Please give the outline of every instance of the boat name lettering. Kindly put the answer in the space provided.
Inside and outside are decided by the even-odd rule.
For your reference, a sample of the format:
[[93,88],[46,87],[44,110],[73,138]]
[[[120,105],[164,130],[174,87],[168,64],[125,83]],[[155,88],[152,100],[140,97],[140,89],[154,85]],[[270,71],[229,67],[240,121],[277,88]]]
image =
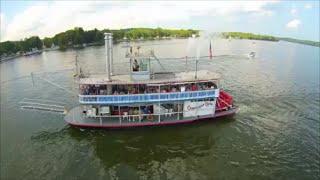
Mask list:
[[213,106],[213,103],[211,102],[206,102],[202,104],[197,106],[192,107],[191,105],[188,105],[187,108],[189,111],[192,110],[199,109],[205,106],[205,107],[209,106]]

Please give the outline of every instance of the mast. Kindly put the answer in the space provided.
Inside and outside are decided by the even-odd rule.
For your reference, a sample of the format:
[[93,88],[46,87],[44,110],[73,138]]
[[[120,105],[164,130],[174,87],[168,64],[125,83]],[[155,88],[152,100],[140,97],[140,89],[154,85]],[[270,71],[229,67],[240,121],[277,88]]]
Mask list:
[[111,66],[110,64],[111,56],[111,50],[110,43],[111,45],[110,40],[112,43],[112,34],[110,33],[104,33],[105,37],[104,36],[105,41],[105,45],[106,61],[106,67],[107,81],[111,81],[111,68],[110,70]]
[[76,50],[75,61],[75,76],[79,76],[78,69],[79,69],[78,64],[78,54]]
[[198,67],[198,59],[196,59],[196,68],[195,75],[195,79],[197,79],[197,75]]

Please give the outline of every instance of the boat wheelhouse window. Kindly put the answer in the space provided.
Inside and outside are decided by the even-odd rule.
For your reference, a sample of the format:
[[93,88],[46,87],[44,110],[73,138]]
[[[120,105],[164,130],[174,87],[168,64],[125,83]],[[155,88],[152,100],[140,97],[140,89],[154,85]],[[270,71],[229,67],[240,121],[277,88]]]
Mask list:
[[210,101],[214,101],[214,98],[207,98],[203,99],[199,99],[191,100],[191,102],[199,102]]
[[145,106],[121,106],[120,108],[117,106],[112,107],[111,114],[112,115],[120,115],[118,114],[125,115],[134,115],[132,116],[138,115],[149,114],[153,114],[154,110],[152,105],[147,105]]
[[160,106],[156,104],[154,106],[154,113],[157,114],[168,115],[170,116],[174,114],[182,111],[183,104],[179,103],[163,103],[165,104],[161,104]]
[[133,66],[133,71],[139,71],[140,66],[139,65],[137,59],[134,59],[133,64],[132,68]]
[[132,62],[132,71],[136,72],[139,71],[148,71],[148,59],[134,59]]

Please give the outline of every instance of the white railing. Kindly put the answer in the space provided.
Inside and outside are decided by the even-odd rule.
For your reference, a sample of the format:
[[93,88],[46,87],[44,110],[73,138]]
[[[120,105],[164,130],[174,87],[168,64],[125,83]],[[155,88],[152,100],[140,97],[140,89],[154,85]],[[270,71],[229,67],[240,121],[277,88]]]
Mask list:
[[114,104],[112,105],[119,104],[142,103],[147,102],[168,102],[170,101],[189,100],[203,99],[206,98],[219,97],[219,89],[209,89],[211,90],[192,91],[180,92],[160,93],[140,94],[118,95],[79,95],[79,102],[82,104]]

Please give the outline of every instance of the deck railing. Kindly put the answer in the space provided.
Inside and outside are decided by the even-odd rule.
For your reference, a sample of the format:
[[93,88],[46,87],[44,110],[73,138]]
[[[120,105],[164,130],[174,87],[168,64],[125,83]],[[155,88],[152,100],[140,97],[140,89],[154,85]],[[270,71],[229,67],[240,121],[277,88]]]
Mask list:
[[118,95],[79,95],[79,102],[82,104],[114,104],[112,105],[119,104],[142,103],[147,102],[168,102],[172,101],[191,100],[202,99],[207,98],[218,97],[219,95],[219,89],[212,89],[208,90],[194,91],[178,92],[160,93],[140,94]]

